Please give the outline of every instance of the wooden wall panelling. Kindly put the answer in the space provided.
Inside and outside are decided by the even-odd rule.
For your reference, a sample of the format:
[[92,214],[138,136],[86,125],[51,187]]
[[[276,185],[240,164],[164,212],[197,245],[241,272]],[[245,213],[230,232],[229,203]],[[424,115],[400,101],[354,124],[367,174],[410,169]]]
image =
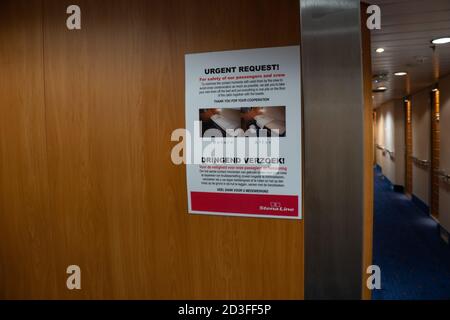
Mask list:
[[[418,92],[411,96],[412,134],[412,144],[413,156],[421,160],[425,160],[430,162],[431,156],[431,105],[430,88],[427,88],[419,92]],[[413,178],[413,195],[422,201],[427,206],[426,211],[429,212],[431,196],[431,168],[430,164],[425,165],[421,165],[420,162],[413,161],[412,180]]]
[[367,268],[373,264],[372,254],[373,248],[373,217],[374,195],[373,165],[375,161],[374,154],[374,121],[377,117],[374,114],[372,102],[372,76],[371,53],[371,35],[370,31],[366,26],[366,22],[368,17],[367,12],[367,4],[361,2],[361,23],[363,76],[364,104],[363,119],[364,133],[364,170],[363,174],[364,178],[363,224],[363,238],[362,289],[362,298],[366,300],[371,300],[371,292],[366,285],[368,276],[367,273]]
[[440,113],[440,99],[439,90],[431,91],[431,160],[431,191],[430,212],[433,217],[438,218],[439,216],[439,204],[440,180],[440,176],[438,172],[440,169],[440,123],[439,119]]
[[[16,67],[29,59],[36,76],[31,78],[40,89],[27,98],[37,108],[33,120],[35,126],[31,150],[38,155],[28,159],[30,167],[42,168],[37,178],[34,170],[23,171],[24,154],[9,155],[2,167],[1,191],[9,191],[10,204],[2,202],[2,224],[17,228],[7,232],[8,242],[1,247],[2,258],[12,257],[0,270],[7,296],[11,298],[99,298],[178,298],[255,298],[303,298],[303,221],[200,216],[187,215],[185,169],[170,162],[170,152],[174,144],[170,139],[171,130],[184,127],[184,53],[299,44],[299,1],[252,0],[223,2],[200,0],[194,4],[179,0],[161,2],[113,0],[109,2],[81,0],[76,3],[82,8],[82,31],[68,31],[65,25],[67,0],[45,0],[32,2],[43,7],[27,11],[37,27],[20,35],[44,46],[34,55],[20,57],[22,40],[1,56],[17,57],[7,75],[12,75]],[[78,264],[82,269],[82,290],[69,292],[65,287],[65,268],[70,264]],[[32,201],[23,201],[24,190],[14,186],[15,180],[4,173],[7,165],[15,165],[25,180],[34,179],[35,184],[25,191]],[[33,115],[23,108],[1,121],[25,121]],[[13,32],[22,28],[26,17],[17,17],[15,24],[5,24],[6,30]],[[8,129],[11,136],[20,133],[27,139],[32,138],[18,125]],[[34,245],[18,234],[27,230],[34,241]],[[12,148],[2,137],[2,156]],[[36,219],[21,213],[25,209],[36,213]],[[11,88],[2,85],[3,90],[20,91],[14,82]],[[18,98],[9,103],[11,109],[23,100]],[[47,274],[47,279],[36,280],[40,274]],[[2,1],[11,7],[17,1]],[[13,280],[6,280],[14,270]],[[36,259],[28,258],[31,252]]]
[[59,253],[59,269],[69,264],[79,264],[83,271],[83,290],[70,292],[61,286],[58,293],[65,298],[131,298],[148,296],[152,289],[152,272],[148,272],[146,263],[154,261],[147,248],[151,246],[156,227],[150,219],[156,212],[152,207],[154,200],[147,195],[152,173],[145,171],[145,148],[153,148],[155,144],[144,145],[145,133],[142,68],[143,49],[144,11],[141,1],[111,1],[106,6],[97,1],[81,1],[77,4],[82,8],[82,31],[68,31],[61,14],[70,3],[66,1],[45,1],[44,24],[46,94],[50,179],[50,190],[53,199],[51,208],[61,241],[57,244]]
[[55,297],[56,281],[57,273],[65,270],[56,270],[56,254],[54,244],[61,240],[56,238],[54,226],[54,217],[49,211],[49,190],[47,165],[43,70],[42,13],[42,3],[38,0],[0,1],[0,188],[0,299],[6,299],[40,297]]
[[405,114],[406,119],[405,120],[405,146],[406,150],[405,155],[405,193],[409,196],[411,196],[413,192],[413,158],[412,160],[413,153],[413,149],[412,126],[412,114],[411,101],[409,98],[404,100]]

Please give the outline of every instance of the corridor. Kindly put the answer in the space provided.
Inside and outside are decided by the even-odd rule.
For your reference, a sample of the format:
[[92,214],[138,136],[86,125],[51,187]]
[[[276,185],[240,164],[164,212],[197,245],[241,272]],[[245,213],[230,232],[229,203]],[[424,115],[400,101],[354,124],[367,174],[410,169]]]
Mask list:
[[373,291],[373,300],[450,299],[450,248],[440,239],[437,224],[430,216],[422,211],[403,194],[393,191],[388,180],[384,178],[380,171],[376,169],[375,174],[374,240],[373,258],[374,264],[380,266],[382,277],[382,289]]

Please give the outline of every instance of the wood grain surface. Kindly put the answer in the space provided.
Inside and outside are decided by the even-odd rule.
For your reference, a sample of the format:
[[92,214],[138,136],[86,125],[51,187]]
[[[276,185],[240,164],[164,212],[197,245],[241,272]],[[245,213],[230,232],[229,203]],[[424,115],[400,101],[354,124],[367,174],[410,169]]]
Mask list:
[[[291,45],[300,43],[299,1],[251,0],[147,1],[143,0],[77,1],[82,10],[82,31],[69,31],[65,24],[67,7],[73,1],[61,0],[2,0],[0,4],[0,235],[0,298],[5,299],[220,299],[224,298],[279,299],[303,299],[303,221],[203,216],[188,215],[185,167],[172,165],[170,135],[174,129],[184,127],[184,57],[186,53]],[[69,291],[66,287],[66,267],[73,263],[82,268],[82,291]]]

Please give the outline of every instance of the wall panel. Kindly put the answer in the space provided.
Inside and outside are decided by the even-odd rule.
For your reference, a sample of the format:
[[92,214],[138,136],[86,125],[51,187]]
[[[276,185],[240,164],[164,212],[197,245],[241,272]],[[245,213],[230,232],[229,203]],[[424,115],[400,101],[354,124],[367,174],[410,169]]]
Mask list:
[[373,227],[374,179],[373,175],[374,153],[373,107],[372,100],[372,76],[371,53],[371,37],[370,30],[365,28],[364,24],[368,17],[367,10],[367,4],[361,3],[361,25],[362,63],[364,107],[363,115],[364,137],[363,146],[364,152],[364,171],[363,175],[364,179],[363,224],[363,249],[362,278],[362,298],[370,301],[372,293],[365,284],[368,276],[366,272],[368,267],[373,264],[373,259],[372,255],[373,249]]
[[412,117],[411,100],[409,99],[404,100],[405,124],[405,159],[404,157],[405,165],[405,193],[409,196],[411,196],[413,192],[413,158],[412,160],[413,152],[413,145],[412,122]]
[[439,120],[440,106],[440,95],[438,90],[431,92],[431,98],[430,96],[431,104],[431,149],[431,179],[430,184],[431,188],[430,199],[430,212],[433,217],[438,218],[439,216],[439,210],[440,176],[439,172],[440,170],[440,124]]
[[[439,86],[440,90],[440,138],[441,142],[440,155],[440,168],[444,170],[448,174],[450,174],[450,75],[440,80]],[[448,184],[441,182],[439,194],[439,220],[443,227],[448,231],[450,231],[450,187]]]
[[383,109],[377,109],[376,117],[376,127],[377,125],[375,140],[375,145],[378,146],[375,150],[376,156],[376,162],[382,169],[384,166],[384,162],[385,158],[383,154],[383,151],[378,147],[382,147],[385,145],[384,136],[385,135],[384,124],[385,119]]
[[46,132],[45,123],[43,54],[41,1],[34,0],[0,1],[0,159],[0,299],[15,297],[36,297],[43,296],[54,297],[57,273],[65,270],[57,271],[55,267],[56,255],[54,244],[62,239],[56,239],[53,226],[55,217],[49,211],[49,195]]
[[[427,89],[416,94],[411,97],[412,119],[413,151],[413,156],[421,160],[425,160],[430,161],[431,157],[430,146],[431,136],[430,138],[431,130],[431,113],[430,91]],[[424,168],[413,163],[413,194],[426,204],[429,205],[430,197],[430,172],[429,168]]]
[[376,149],[377,157],[377,163],[382,169],[383,173],[394,185],[403,186],[405,177],[404,175],[405,171],[405,128],[404,126],[405,118],[403,105],[401,100],[393,100],[380,106],[377,110],[377,115],[378,119],[377,124],[377,134],[376,143],[380,146],[394,152],[392,157],[388,152],[384,152],[378,148]]
[[367,199],[365,186],[369,178],[366,174],[366,162],[370,165],[371,161],[367,156],[364,143],[365,139],[371,137],[366,134],[362,51],[361,18],[360,3],[350,0],[339,1],[311,0],[301,0],[301,16],[303,55],[302,60],[303,75],[305,163],[304,168],[305,194],[304,198],[306,231],[305,236],[305,296],[309,299],[360,299],[363,291],[364,235],[365,212]]

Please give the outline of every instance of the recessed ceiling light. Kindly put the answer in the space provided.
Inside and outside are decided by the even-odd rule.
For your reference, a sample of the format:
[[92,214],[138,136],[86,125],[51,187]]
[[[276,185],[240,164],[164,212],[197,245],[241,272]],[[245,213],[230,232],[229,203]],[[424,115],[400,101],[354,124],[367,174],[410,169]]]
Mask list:
[[407,72],[403,71],[398,71],[400,72],[395,72],[394,75],[397,76],[404,76],[408,74]]
[[386,50],[383,48],[377,48],[376,51],[378,53],[382,53]]
[[446,44],[450,43],[450,37],[440,37],[442,38],[438,38],[434,39],[431,41],[432,43],[437,45]]

